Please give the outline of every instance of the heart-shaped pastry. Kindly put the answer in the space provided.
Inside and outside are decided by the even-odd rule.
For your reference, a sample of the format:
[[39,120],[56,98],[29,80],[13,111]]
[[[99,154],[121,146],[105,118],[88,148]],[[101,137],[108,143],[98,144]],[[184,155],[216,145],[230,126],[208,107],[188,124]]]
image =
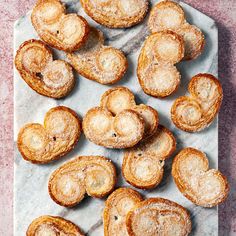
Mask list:
[[151,198],[138,203],[128,214],[126,220],[126,225],[128,232],[128,236],[151,236],[162,235],[187,236],[191,231],[191,223],[190,216],[186,209],[180,205],[176,203],[166,199],[160,198]]
[[147,13],[148,9],[148,0],[92,0],[80,0],[81,4],[87,14],[94,20],[100,24],[104,25],[111,28],[126,28],[135,25],[139,23],[143,20]]
[[60,98],[65,96],[69,94],[73,88],[75,83],[75,79],[73,75],[72,68],[67,62],[60,60],[53,60],[53,56],[51,50],[41,41],[32,39],[23,43],[18,50],[15,57],[15,65],[23,80],[34,90],[38,93],[42,95],[54,98]]
[[195,59],[197,57],[202,53],[204,47],[205,41],[204,36],[200,29],[193,25],[190,25],[186,20],[184,12],[180,5],[178,3],[171,1],[162,1],[154,6],[151,12],[148,24],[150,31],[153,33],[159,32],[167,30],[171,30],[182,36],[184,40],[185,50],[185,55],[184,59],[187,60]]
[[124,110],[116,115],[114,116],[111,112],[106,109],[99,107],[95,107],[88,111],[83,119],[83,130],[86,137],[92,142],[98,145],[103,146],[109,148],[125,148],[132,147],[136,144],[143,138],[145,127],[145,123],[141,116],[136,112],[132,110]]
[[51,46],[63,51],[72,52],[80,48],[84,43],[87,39],[89,32],[89,26],[86,20],[82,17],[76,14],[66,14],[64,5],[58,0],[38,0],[32,12],[31,16],[31,20],[32,24],[40,37],[43,41]]
[[72,150],[78,141],[81,133],[81,124],[79,119],[77,115],[74,111],[69,108],[61,106],[59,106],[49,110],[46,114],[44,120],[44,125],[36,123],[31,123],[26,125],[20,129],[18,136],[17,142],[18,148],[21,154],[24,159],[33,163],[43,164],[59,158],[65,155]]
[[102,32],[94,28],[91,28],[88,40],[83,47],[79,50],[73,53],[68,53],[67,56],[70,63],[75,69],[77,72],[86,78],[97,82],[103,84],[113,84],[120,80],[124,75],[127,70],[128,64],[127,60],[125,56],[122,51],[110,46],[104,46],[104,37]]
[[165,160],[175,151],[176,147],[176,141],[172,133],[167,129],[159,124],[157,132],[148,138],[129,150],[125,151],[123,160],[122,169],[123,175],[127,182],[134,186],[138,188],[145,189],[150,189],[156,187],[161,181],[163,176]]
[[141,86],[144,92],[149,95],[156,97],[165,97],[170,95],[176,91],[180,83],[180,73],[174,65],[179,62],[183,58],[184,54],[184,44],[181,36],[171,31],[162,31],[164,32],[155,33],[149,36],[144,43],[144,45],[141,50],[138,61],[137,75]]
[[116,172],[115,167],[110,160],[104,157],[100,156],[81,156],[79,157],[67,162],[53,172],[50,178],[48,187],[51,198],[58,204],[63,206],[70,207],[75,205],[82,201],[86,193],[90,196],[98,198],[101,198],[109,194],[113,189],[115,185],[116,181]]
[[229,186],[226,178],[217,170],[213,169],[209,169],[209,165],[208,160],[205,154],[197,149],[191,148],[186,148],[180,151],[180,152],[174,159],[172,167],[172,174],[175,182],[178,188],[183,195],[195,204],[200,206],[207,207],[211,207],[215,206],[219,204],[225,200],[229,192]]
[[108,197],[108,198],[105,203],[105,206],[103,214],[104,234],[104,236],[116,236],[120,235],[124,236],[128,236],[128,233],[126,227],[126,217],[128,213],[135,205],[143,200],[140,194],[136,191],[130,188],[120,188],[116,190]]
[[50,216],[45,215],[40,217],[36,219],[30,224],[26,233],[26,236],[44,236],[42,235],[49,236],[67,236],[84,236],[84,235],[78,226],[73,223],[72,222],[60,217]]
[[198,74],[192,78],[189,84],[188,88],[190,95],[188,96],[183,96],[176,99],[171,109],[171,118],[174,123],[178,128],[188,132],[195,132],[200,131],[210,125],[216,116],[220,108],[223,97],[223,91],[220,83],[213,75],[209,74]]
[[128,88],[124,87],[117,87],[115,88],[110,89],[103,94],[100,102],[100,106],[107,109],[108,110],[114,115],[116,115],[122,111],[126,109],[131,109],[139,113],[140,116],[144,119],[145,123],[145,135],[144,133],[145,138],[149,137],[150,136],[157,131],[158,123],[159,120],[157,111],[151,107],[143,104],[137,105],[136,106],[135,98],[133,94]]

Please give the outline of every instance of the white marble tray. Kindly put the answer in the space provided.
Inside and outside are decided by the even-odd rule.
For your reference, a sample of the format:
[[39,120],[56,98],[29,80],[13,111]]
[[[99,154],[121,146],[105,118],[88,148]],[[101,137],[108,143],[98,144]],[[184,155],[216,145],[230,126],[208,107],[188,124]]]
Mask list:
[[[115,30],[106,28],[98,25],[87,16],[83,11],[78,0],[67,0],[66,3],[70,12],[77,12],[85,17],[91,24],[96,26],[104,32],[107,39],[107,43],[123,50],[128,57],[129,63],[129,69],[126,75],[117,85],[127,86],[135,93],[137,101],[150,105],[157,109],[160,115],[160,122],[173,131],[178,141],[177,150],[190,145],[203,151],[208,155],[211,167],[217,168],[218,160],[218,124],[216,120],[209,128],[202,132],[197,134],[191,134],[183,132],[175,128],[170,119],[170,108],[175,98],[186,93],[188,82],[193,75],[202,72],[206,72],[211,73],[217,76],[218,62],[218,30],[213,20],[188,5],[181,3],[187,15],[188,20],[202,29],[206,37],[206,45],[204,53],[196,60],[189,62],[183,62],[178,65],[182,75],[182,81],[181,86],[175,95],[163,100],[158,99],[145,95],[140,87],[135,73],[137,60],[141,46],[147,34],[146,21],[139,25],[130,29],[122,30]],[[62,207],[54,203],[50,198],[48,194],[47,187],[48,180],[50,173],[66,161],[73,157],[80,155],[103,155],[110,158],[117,164],[119,179],[118,186],[129,186],[123,179],[120,172],[120,168],[122,160],[122,151],[113,150],[109,150],[91,143],[82,136],[74,151],[65,157],[48,165],[33,165],[23,160],[15,146],[15,202],[14,206],[15,220],[15,236],[24,236],[29,223],[35,218],[43,214],[59,215],[68,219],[79,225],[88,235],[95,236],[103,235],[103,229],[101,217],[105,200],[93,199],[89,197],[75,207],[70,209]],[[99,104],[100,97],[109,87],[88,80],[80,76],[77,76],[77,85],[71,95],[61,100],[55,100],[42,96],[31,90],[15,71],[14,76],[15,98],[15,120],[14,139],[15,141],[20,127],[29,122],[43,122],[44,115],[50,108],[59,105],[64,105],[73,109],[82,117],[88,109]],[[193,226],[192,235],[218,235],[218,215],[217,208],[210,209],[206,209],[196,206],[186,199],[177,189],[170,174],[171,168],[171,159],[166,165],[164,178],[160,185],[155,189],[151,191],[140,191],[145,197],[164,197],[175,201],[179,203],[190,210],[192,216]],[[26,40],[38,37],[31,24],[30,19],[30,12],[16,22],[14,28],[14,47],[16,51],[20,44]],[[61,59],[65,56],[61,53],[56,53]],[[152,4],[158,1],[152,0]]]

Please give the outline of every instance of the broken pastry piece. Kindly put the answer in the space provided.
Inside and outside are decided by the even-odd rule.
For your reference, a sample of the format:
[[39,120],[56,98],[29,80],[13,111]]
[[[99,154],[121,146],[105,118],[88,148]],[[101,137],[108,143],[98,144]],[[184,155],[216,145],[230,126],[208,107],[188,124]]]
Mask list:
[[94,20],[100,24],[104,25],[111,28],[125,28],[130,27],[139,23],[143,20],[147,13],[148,9],[148,4],[149,6],[148,0],[92,0],[81,0],[81,4],[87,14]]
[[185,208],[178,204],[169,200],[161,198],[151,198],[138,203],[128,214],[126,220],[126,225],[129,236],[145,236],[164,235],[187,236],[191,231],[191,222],[190,215]]
[[157,132],[144,141],[143,141],[134,147],[126,151],[125,150],[122,168],[123,175],[127,182],[136,187],[142,189],[151,189],[157,186],[161,181],[163,176],[165,160],[175,151],[176,147],[176,141],[173,135],[168,129],[163,126],[159,125]]
[[49,236],[59,235],[62,236],[68,235],[69,236],[84,236],[84,235],[78,226],[73,223],[72,222],[60,217],[50,216],[45,215],[40,217],[36,219],[30,224],[26,233],[26,236],[44,236],[42,235]]
[[174,124],[180,129],[189,132],[195,132],[200,131],[210,125],[216,116],[220,108],[223,97],[223,91],[220,82],[213,75],[209,74],[198,74],[192,78],[189,84],[188,88],[190,95],[188,96],[183,96],[176,99],[171,109],[171,118]]
[[185,55],[184,59],[187,60],[195,59],[197,57],[202,53],[204,47],[205,41],[204,36],[200,29],[193,25],[190,25],[186,20],[184,12],[180,5],[178,3],[171,1],[162,1],[154,6],[151,12],[148,24],[150,31],[153,33],[169,30],[173,31],[182,36],[184,40],[185,50]]
[[137,73],[140,85],[145,93],[154,97],[158,97],[162,98],[170,95],[176,91],[180,83],[180,73],[174,65],[179,62],[183,58],[184,54],[184,44],[181,36],[171,31],[162,31],[164,32],[155,33],[149,36],[146,40],[139,56],[138,62]]
[[59,158],[65,155],[72,150],[78,141],[81,133],[81,124],[79,119],[77,115],[74,111],[69,108],[61,106],[59,106],[49,110],[46,114],[44,120],[44,125],[37,123],[32,123],[28,124],[21,128],[18,135],[17,144],[19,150],[21,154],[24,159],[33,163],[40,164],[44,164]]
[[45,96],[55,98],[60,98],[64,97],[70,93],[73,88],[75,83],[75,79],[72,71],[72,67],[65,61],[61,60],[53,60],[53,56],[51,50],[41,41],[32,39],[23,43],[18,50],[15,57],[15,65],[23,80],[34,90],[38,93]]
[[75,69],[77,72],[86,78],[97,82],[101,84],[113,84],[120,80],[124,75],[127,70],[128,64],[127,60],[123,52],[117,49],[110,46],[104,46],[104,37],[102,32],[94,28],[91,28],[88,40],[83,47],[79,50],[73,53],[68,53],[67,57],[70,63]]
[[143,200],[140,194],[136,191],[130,188],[120,188],[116,190],[108,197],[108,198],[105,203],[105,206],[103,214],[104,234],[104,236],[116,236],[120,235],[124,236],[128,236],[128,233],[126,227],[126,217],[128,213],[135,205]]
[[50,178],[48,186],[50,196],[57,204],[68,207],[72,207],[82,201],[86,194],[93,197],[101,198],[109,194],[114,188],[116,181],[116,172],[115,167],[110,160],[104,157],[100,156],[81,156],[67,162],[53,172]]
[[229,192],[229,186],[226,177],[221,174],[222,173],[215,169],[209,169],[209,163],[207,158],[205,154],[197,149],[191,148],[185,148],[179,152],[179,153],[174,159],[172,167],[172,175],[177,186],[181,193],[187,198],[195,204],[204,207],[213,207],[221,203],[226,199]]
[[131,109],[139,113],[140,116],[144,119],[145,123],[145,138],[149,137],[150,136],[154,133],[156,132],[158,125],[158,113],[156,110],[149,106],[143,104],[137,105],[136,106],[135,98],[133,94],[128,88],[124,87],[118,87],[110,89],[103,94],[100,102],[100,106],[107,109],[109,111],[114,115],[116,115],[122,111],[126,109]]
[[82,17],[76,14],[66,14],[64,5],[58,0],[38,0],[32,12],[31,17],[31,21],[36,31],[40,37],[43,41],[51,46],[63,51],[72,52],[80,48],[84,43],[87,39],[89,32],[89,26],[86,20]]

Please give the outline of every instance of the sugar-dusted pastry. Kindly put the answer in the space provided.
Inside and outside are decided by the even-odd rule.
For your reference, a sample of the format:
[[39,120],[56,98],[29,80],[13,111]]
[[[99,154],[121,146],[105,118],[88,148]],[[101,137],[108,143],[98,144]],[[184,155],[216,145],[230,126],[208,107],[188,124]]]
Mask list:
[[127,214],[135,205],[143,200],[140,194],[136,191],[130,188],[120,188],[116,190],[108,197],[108,198],[105,203],[105,206],[103,214],[104,234],[104,236],[128,236],[128,233],[126,227],[126,218]]
[[23,80],[34,90],[38,93],[42,95],[54,98],[60,98],[65,96],[69,94],[73,88],[75,83],[75,79],[73,75],[72,68],[66,61],[60,60],[53,60],[53,56],[51,50],[41,41],[32,39],[23,43],[18,50],[15,57],[15,65]]
[[64,5],[58,0],[38,0],[32,12],[31,17],[31,22],[41,39],[45,42],[51,46],[63,51],[72,52],[76,50],[81,47],[87,39],[89,32],[89,26],[86,20],[82,17],[76,14],[67,14]]
[[156,110],[149,106],[143,104],[137,105],[136,106],[135,98],[133,94],[128,88],[124,87],[116,87],[106,91],[102,96],[100,103],[100,106],[107,109],[108,110],[114,115],[116,115],[122,111],[126,109],[131,109],[139,113],[140,116],[144,119],[145,123],[145,138],[150,136],[154,133],[156,132],[158,125],[158,113]]
[[79,50],[73,53],[68,53],[67,56],[70,63],[75,69],[77,72],[86,78],[97,82],[103,84],[113,84],[120,80],[124,75],[127,70],[128,64],[127,60],[125,56],[122,51],[113,47],[104,45],[104,37],[102,32],[94,28],[91,28],[88,40],[83,47]]
[[123,161],[122,168],[123,175],[127,182],[134,186],[138,188],[145,189],[150,189],[156,187],[161,181],[163,176],[165,160],[175,151],[176,147],[176,141],[173,135],[168,129],[163,126],[159,125],[157,130],[155,134],[140,143],[133,148],[129,149],[124,153],[124,157]]
[[45,215],[35,219],[29,226],[27,232],[26,231],[26,236],[85,236],[82,232],[79,227],[70,221],[60,217],[56,216],[49,216]]
[[111,28],[126,28],[135,25],[139,23],[143,20],[147,13],[148,9],[148,4],[149,6],[148,0],[92,0],[80,0],[82,6],[87,14],[94,20],[100,24],[104,25]]
[[60,167],[51,174],[48,185],[49,193],[51,197],[57,204],[68,207],[72,207],[82,201],[86,194],[93,197],[101,198],[109,194],[113,189],[115,185],[116,181],[116,172],[115,167],[111,161],[111,160],[101,156],[81,156],[67,162]]
[[190,215],[186,209],[180,205],[176,203],[166,199],[160,198],[151,198],[138,203],[128,214],[126,220],[126,225],[128,232],[128,236],[149,236],[164,235],[168,236],[172,235],[177,236],[187,236],[191,231],[191,222]]
[[37,123],[33,123],[27,124],[21,128],[18,134],[17,145],[19,150],[21,154],[24,159],[33,163],[42,164],[47,163],[51,161],[59,158],[65,155],[72,150],[78,141],[81,133],[81,124],[79,119],[77,115],[74,111],[69,108],[61,106],[59,106],[49,110],[46,114],[44,120],[44,125]]
[[188,88],[189,92],[189,96],[183,96],[176,99],[171,109],[171,118],[174,123],[178,128],[188,132],[195,132],[200,131],[210,125],[216,116],[220,108],[223,97],[223,91],[220,82],[213,75],[209,74],[198,74],[193,77],[190,82]]
[[177,63],[183,58],[184,54],[184,44],[181,36],[171,31],[162,31],[164,32],[155,33],[149,36],[146,40],[139,56],[138,62],[137,73],[140,85],[145,93],[152,96],[157,97],[165,97],[170,95],[176,91],[180,83],[180,74],[175,65]]
[[83,119],[83,130],[86,137],[88,139],[95,144],[109,148],[120,148],[118,149],[132,147],[136,144],[143,138],[145,129],[145,123],[143,119],[138,112],[128,109],[121,112],[114,116],[111,112],[104,108],[100,107],[96,107],[89,110],[86,114]]
[[183,195],[195,204],[204,207],[212,207],[218,205],[226,199],[229,192],[229,186],[226,177],[221,174],[221,172],[215,169],[209,169],[209,163],[207,158],[205,154],[197,149],[191,148],[185,148],[179,152],[179,153],[174,159],[172,167],[172,174],[175,182],[178,188]]
[[204,47],[205,41],[204,36],[200,29],[193,25],[190,25],[186,20],[184,12],[180,5],[178,3],[171,1],[162,1],[154,6],[151,12],[148,24],[149,28],[152,33],[160,32],[166,30],[171,30],[182,36],[184,40],[185,50],[185,55],[184,59],[189,60],[193,59],[199,56],[202,52]]

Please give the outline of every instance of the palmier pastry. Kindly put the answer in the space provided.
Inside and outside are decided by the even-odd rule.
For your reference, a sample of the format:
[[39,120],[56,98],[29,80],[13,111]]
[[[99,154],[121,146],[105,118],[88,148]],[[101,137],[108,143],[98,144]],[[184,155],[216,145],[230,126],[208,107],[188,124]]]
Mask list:
[[129,211],[138,203],[142,201],[142,198],[140,194],[136,191],[130,188],[120,188],[116,190],[108,197],[108,198],[105,203],[105,206],[103,216],[104,232],[104,236],[116,236],[120,235],[124,236],[128,236],[128,233],[126,227],[126,216]]
[[53,56],[51,50],[41,41],[32,39],[23,43],[18,50],[16,54],[15,61],[15,65],[23,80],[34,90],[38,93],[42,95],[54,98],[60,98],[65,96],[69,94],[73,88],[75,83],[75,79],[73,75],[72,68],[68,63],[62,60],[53,60]]
[[127,182],[134,186],[138,188],[145,189],[149,189],[153,188],[158,185],[161,181],[163,176],[165,160],[175,151],[176,146],[176,142],[174,137],[172,133],[167,129],[159,124],[157,132],[144,141],[129,150],[125,151],[123,160],[122,169],[123,175]]
[[166,199],[160,198],[151,198],[136,204],[136,206],[128,213],[126,221],[126,225],[128,232],[128,236],[150,236],[163,235],[186,236],[190,234],[191,228],[191,223],[190,216],[186,209],[176,203]]
[[148,0],[92,0],[80,0],[82,6],[87,14],[94,20],[100,24],[104,25],[111,28],[126,28],[135,25],[139,23],[143,20],[147,13],[148,9]]
[[166,30],[171,30],[182,36],[184,40],[185,50],[185,55],[184,59],[189,60],[193,59],[199,56],[203,50],[205,42],[204,36],[200,29],[193,25],[191,25],[186,21],[184,12],[179,4],[172,1],[162,1],[154,6],[151,12],[148,24],[149,28],[152,33],[160,32]]
[[140,85],[145,93],[152,96],[157,97],[165,97],[170,95],[176,91],[180,83],[180,73],[174,65],[182,59],[184,55],[184,44],[182,38],[177,34],[173,32],[169,31],[155,33],[149,36],[146,40],[139,56],[138,63],[137,73]]
[[106,109],[99,107],[95,107],[88,111],[83,119],[83,130],[86,137],[92,142],[98,145],[103,146],[109,148],[125,148],[132,147],[136,144],[142,139],[144,135],[145,123],[141,116],[136,112],[132,110],[124,110],[115,116],[111,112]]
[[225,200],[229,192],[229,186],[227,180],[218,170],[214,169],[209,169],[209,165],[208,160],[205,154],[197,149],[191,148],[185,148],[179,152],[179,153],[174,159],[172,167],[172,174],[175,182],[178,188],[183,195],[195,204],[200,206],[207,207],[211,207],[215,206],[219,204]]
[[220,108],[223,97],[223,91],[220,83],[213,75],[209,74],[198,74],[192,78],[189,84],[188,88],[190,95],[188,96],[183,96],[176,99],[171,109],[171,118],[174,123],[178,128],[188,132],[195,132],[200,131],[210,125],[216,116]]
[[37,123],[31,123],[26,125],[20,129],[18,136],[17,142],[18,148],[21,154],[24,159],[33,163],[43,164],[59,158],[63,156],[72,150],[78,141],[81,133],[81,124],[79,119],[76,113],[72,110],[66,107],[60,106],[50,109],[46,114],[44,120],[44,125]]
[[86,20],[82,17],[76,14],[66,14],[64,5],[58,0],[38,0],[32,12],[31,17],[32,24],[42,40],[51,46],[63,51],[72,52],[76,50],[81,47],[87,39],[89,32],[89,26]]
[[114,166],[110,160],[104,157],[100,156],[81,156],[76,158],[71,161],[69,161],[53,172],[50,178],[48,187],[51,198],[58,204],[63,206],[70,207],[75,205],[79,203],[84,197],[86,193],[90,196],[98,198],[101,198],[109,194],[113,189],[115,185],[116,181],[116,171]]
[[81,49],[76,52],[67,54],[68,59],[71,64],[77,72],[86,78],[97,82],[103,84],[113,84],[120,80],[124,75],[127,70],[128,64],[127,60],[123,52],[117,49],[110,46],[104,46],[104,37],[102,32],[92,27],[90,31],[89,37],[86,43]]
[[67,236],[84,236],[79,227],[70,221],[64,219],[64,218],[52,216],[41,216],[33,221],[29,226],[27,232],[26,231],[26,236],[55,236]]
[[116,115],[122,111],[126,109],[131,109],[139,113],[140,116],[144,119],[145,123],[145,138],[150,136],[157,131],[158,123],[159,120],[157,111],[151,107],[143,104],[137,105],[136,106],[135,98],[133,94],[128,88],[124,87],[117,87],[115,88],[110,89],[104,93],[101,99],[100,106],[107,109],[108,110],[114,115]]

